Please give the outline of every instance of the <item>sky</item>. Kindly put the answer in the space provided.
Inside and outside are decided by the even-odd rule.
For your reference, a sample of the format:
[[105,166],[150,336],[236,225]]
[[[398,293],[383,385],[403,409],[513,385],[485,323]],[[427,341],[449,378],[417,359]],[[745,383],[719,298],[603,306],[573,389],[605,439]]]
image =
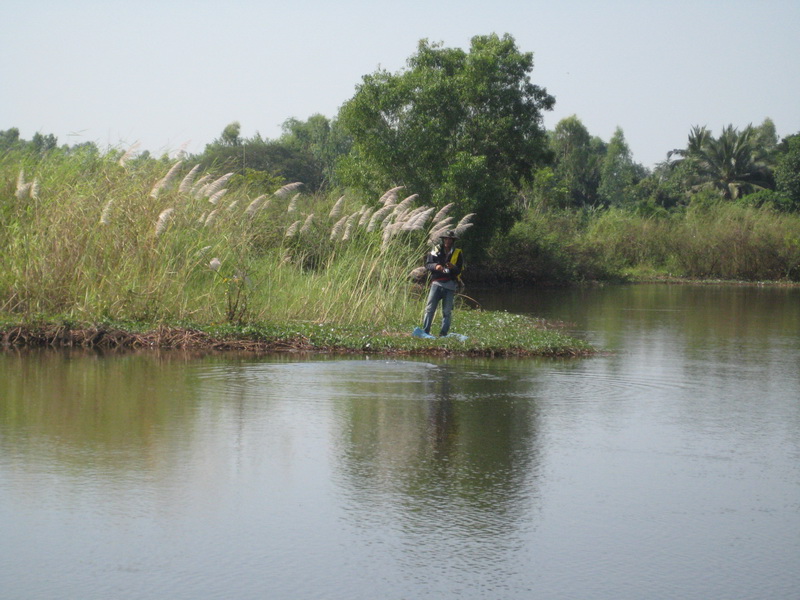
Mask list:
[[95,141],[102,148],[130,148],[134,143],[156,155],[201,151],[232,121],[241,123],[241,136],[280,137],[282,124],[289,118],[306,119],[316,113],[334,119],[341,105],[353,96],[362,77],[380,68],[399,73],[422,39],[468,50],[471,37],[493,33],[513,35],[519,50],[535,55],[531,80],[556,98],[555,109],[544,114],[544,125],[550,130],[563,118],[576,115],[592,134],[606,141],[621,127],[634,159],[648,168],[665,159],[668,150],[684,147],[692,125],[707,126],[717,135],[728,123],[740,128],[772,118],[780,138],[800,131],[800,1],[796,0],[604,0],[387,1],[383,0],[274,0],[213,2],[202,0],[4,0],[0,9],[4,24],[0,36],[0,131],[16,126],[25,140],[37,133],[57,135],[59,145]]

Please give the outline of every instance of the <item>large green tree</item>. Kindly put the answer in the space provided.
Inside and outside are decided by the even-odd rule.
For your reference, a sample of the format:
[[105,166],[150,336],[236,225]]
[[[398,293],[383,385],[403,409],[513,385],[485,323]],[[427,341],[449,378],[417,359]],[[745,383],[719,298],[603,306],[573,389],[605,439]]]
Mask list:
[[336,162],[342,157],[347,155],[351,148],[352,142],[339,125],[337,121],[332,121],[320,114],[314,114],[305,121],[294,118],[290,118],[283,123],[283,134],[278,141],[280,145],[312,158],[314,166],[319,178],[324,185],[333,183]]
[[533,54],[519,51],[512,36],[491,34],[472,38],[469,52],[420,40],[417,52],[408,59],[408,69],[395,73],[380,70],[364,77],[353,98],[343,105],[338,121],[353,140],[353,151],[339,165],[337,176],[346,184],[358,186],[376,194],[394,185],[405,185],[410,192],[419,193],[426,202],[439,206],[455,201],[460,213],[477,212],[472,238],[474,242],[486,243],[495,231],[507,228],[512,224],[514,199],[523,182],[548,156],[545,131],[542,125],[543,111],[552,109],[555,101],[544,89],[532,83]]
[[644,168],[633,161],[632,154],[628,146],[622,129],[618,127],[608,144],[600,169],[600,182],[598,188],[598,193],[603,202],[607,205],[627,205],[633,202],[634,198],[633,190],[635,185],[647,175]]
[[568,190],[571,204],[578,206],[597,205],[600,201],[598,190],[600,183],[603,160],[606,153],[606,146],[603,141],[590,135],[587,129],[577,116],[573,115],[559,121],[550,135],[550,146],[553,152],[555,163],[555,177],[562,187]]

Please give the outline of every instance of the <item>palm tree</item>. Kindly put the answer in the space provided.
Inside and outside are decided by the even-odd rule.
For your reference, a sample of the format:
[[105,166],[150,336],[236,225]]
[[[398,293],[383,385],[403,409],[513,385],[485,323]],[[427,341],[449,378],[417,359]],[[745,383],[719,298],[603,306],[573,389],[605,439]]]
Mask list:
[[686,150],[676,150],[670,153],[682,157],[671,164],[685,164],[693,179],[692,184],[695,189],[710,187],[716,189],[727,199],[737,199],[743,195],[758,189],[772,188],[772,178],[765,154],[759,146],[755,131],[750,125],[740,132],[731,125],[727,125],[718,138],[714,138],[706,128],[695,126],[689,136],[688,144]]
[[[674,166],[681,163],[688,158],[696,156],[707,141],[712,136],[706,127],[693,126],[689,135],[686,149],[676,149],[667,153],[667,159],[670,165]],[[671,162],[671,157],[674,155],[681,157]]]
[[735,199],[756,189],[767,189],[771,184],[770,172],[764,160],[759,157],[759,150],[755,142],[754,131],[750,125],[740,132],[729,124],[717,139],[710,136],[702,146],[697,157],[697,173],[706,183],[719,190],[726,199]]

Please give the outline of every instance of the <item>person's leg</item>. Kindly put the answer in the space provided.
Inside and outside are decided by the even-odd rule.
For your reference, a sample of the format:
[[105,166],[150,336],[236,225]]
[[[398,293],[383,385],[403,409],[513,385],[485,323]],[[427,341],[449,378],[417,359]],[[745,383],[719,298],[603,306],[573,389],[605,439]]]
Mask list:
[[423,324],[423,329],[426,333],[430,334],[432,324],[440,297],[441,286],[436,285],[432,285],[429,292],[425,309]]
[[444,295],[442,301],[442,326],[439,336],[445,336],[448,334],[451,322],[451,318],[455,300],[455,291],[451,290],[444,290]]

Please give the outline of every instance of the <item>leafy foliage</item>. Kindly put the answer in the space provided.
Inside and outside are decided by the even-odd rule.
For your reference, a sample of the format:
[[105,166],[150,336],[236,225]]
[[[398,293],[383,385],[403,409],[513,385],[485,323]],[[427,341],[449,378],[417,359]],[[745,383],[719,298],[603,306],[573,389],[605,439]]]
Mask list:
[[694,127],[690,133],[686,150],[673,151],[681,157],[677,162],[687,165],[690,181],[696,188],[709,187],[716,190],[726,199],[736,199],[745,194],[758,189],[767,189],[773,186],[767,162],[768,155],[757,143],[756,131],[750,126],[740,131],[728,124],[717,139],[705,127]]
[[800,209],[800,134],[796,134],[786,139],[783,144],[784,149],[777,160],[775,171],[776,188],[782,195],[786,197],[794,210]]
[[264,139],[258,133],[251,138],[242,139],[239,135],[240,127],[237,121],[225,127],[220,137],[206,147],[202,155],[195,157],[202,167],[220,174],[230,172],[245,176],[250,173],[249,179],[253,179],[252,172],[259,171],[286,182],[301,181],[313,190],[318,189],[323,179],[323,173],[312,155],[305,149],[289,145],[279,141]]
[[474,241],[487,242],[494,232],[507,229],[512,223],[512,207],[516,192],[537,166],[547,160],[546,138],[542,124],[542,112],[552,108],[554,99],[528,77],[533,67],[533,54],[520,52],[511,36],[474,36],[469,52],[448,48],[422,40],[415,55],[409,59],[407,70],[394,74],[381,70],[364,78],[354,97],[343,106],[339,116],[340,123],[353,140],[353,152],[341,162],[337,175],[347,184],[374,191],[394,185],[404,185],[441,207],[453,201],[462,213],[478,213]]
[[555,162],[555,176],[562,186],[568,190],[571,205],[577,207],[598,205],[600,198],[597,190],[600,184],[602,162],[605,152],[605,146],[601,140],[592,137],[578,117],[574,115],[560,120],[550,136],[550,147],[553,153]]
[[283,123],[283,134],[278,142],[284,147],[297,152],[305,156],[310,157],[315,173],[319,175],[322,186],[335,184],[335,168],[338,160],[349,153],[352,142],[339,125],[337,121],[331,121],[322,115],[314,114],[305,122],[292,118]]
[[644,169],[633,161],[631,152],[625,140],[624,134],[621,128],[617,128],[607,147],[605,155],[602,162],[600,174],[600,183],[598,187],[598,194],[605,205],[630,205],[634,200],[633,188],[645,175]]

